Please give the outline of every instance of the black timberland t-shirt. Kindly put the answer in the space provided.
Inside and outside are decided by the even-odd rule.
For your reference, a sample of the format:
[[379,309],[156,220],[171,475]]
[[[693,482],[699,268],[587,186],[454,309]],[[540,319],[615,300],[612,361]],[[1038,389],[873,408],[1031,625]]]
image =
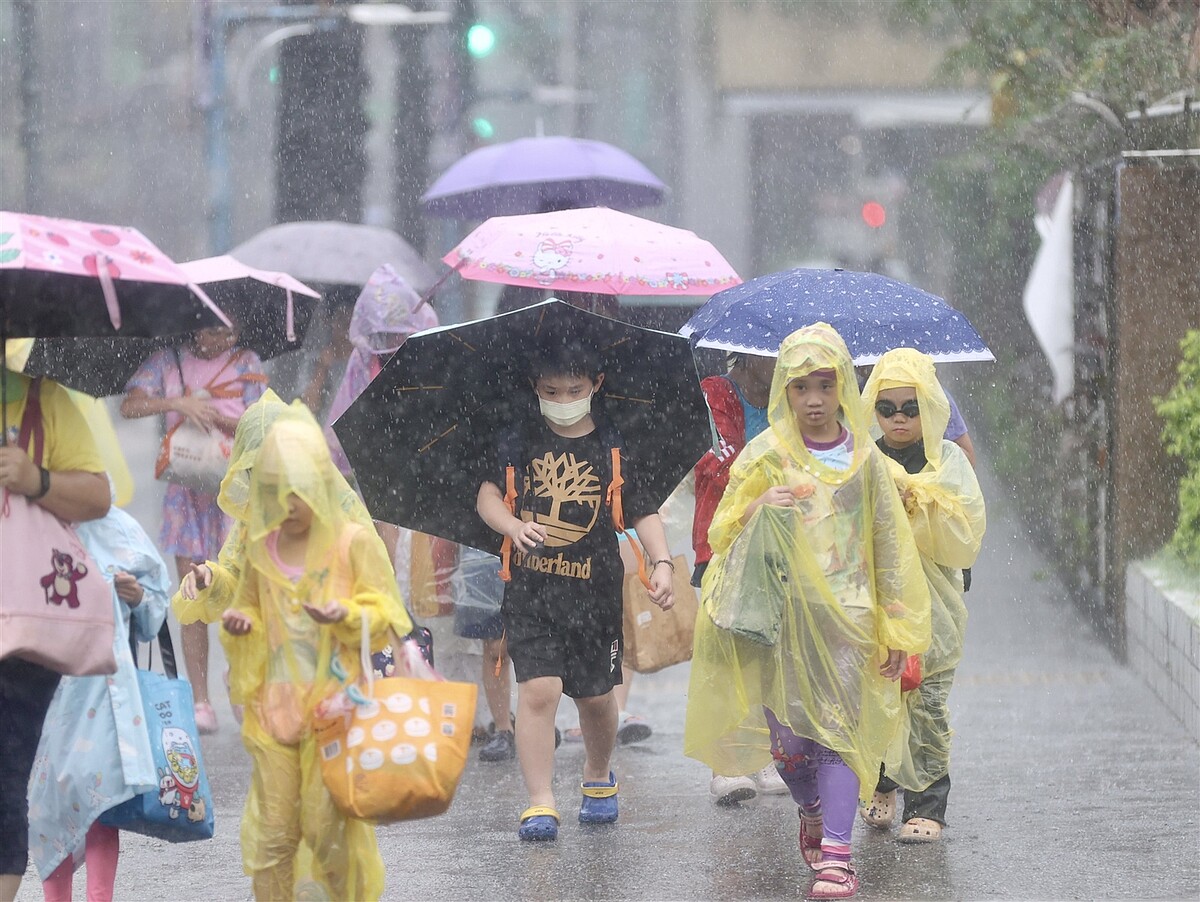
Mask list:
[[[606,494],[612,479],[611,449],[621,441],[614,428],[602,426],[579,438],[557,436],[540,418],[538,422],[504,437],[499,444],[496,466],[490,479],[506,492],[505,467],[515,467],[518,517],[545,527],[547,538],[544,546],[528,552],[513,548],[511,563],[512,579],[505,587],[504,613],[549,618],[579,627],[610,623],[621,618],[623,573],[616,534]],[[627,527],[649,512],[639,502],[633,464],[621,453],[622,499]]]

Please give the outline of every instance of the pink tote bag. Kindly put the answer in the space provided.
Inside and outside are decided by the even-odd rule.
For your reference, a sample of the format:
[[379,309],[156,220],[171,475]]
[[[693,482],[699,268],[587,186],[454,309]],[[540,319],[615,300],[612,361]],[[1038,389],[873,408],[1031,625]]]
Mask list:
[[[71,526],[24,497],[0,489],[0,659],[18,657],[66,675],[114,674],[115,670],[112,590]],[[32,440],[37,449],[33,459],[40,465],[44,449],[39,378],[30,387],[18,442],[27,451]]]

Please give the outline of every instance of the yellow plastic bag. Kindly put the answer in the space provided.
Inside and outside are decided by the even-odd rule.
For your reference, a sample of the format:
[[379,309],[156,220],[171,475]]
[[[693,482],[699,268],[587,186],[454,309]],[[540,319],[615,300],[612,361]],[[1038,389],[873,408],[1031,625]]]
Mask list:
[[398,663],[411,675],[377,679],[369,661],[369,640],[364,627],[362,672],[368,675],[359,702],[354,701],[355,692],[339,693],[318,707],[314,727],[324,783],[336,805],[345,815],[382,824],[443,814],[451,804],[468,757],[477,693],[476,684],[444,681],[424,661],[414,644],[392,637]]

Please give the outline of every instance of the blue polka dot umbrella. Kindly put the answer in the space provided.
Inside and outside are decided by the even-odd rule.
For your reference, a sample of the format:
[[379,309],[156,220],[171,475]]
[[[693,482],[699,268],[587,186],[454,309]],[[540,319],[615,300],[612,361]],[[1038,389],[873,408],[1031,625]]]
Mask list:
[[680,330],[695,346],[770,356],[776,355],[783,338],[800,328],[818,322],[830,323],[844,338],[856,365],[875,363],[886,351],[907,346],[928,354],[938,362],[995,360],[994,355],[965,316],[938,297],[913,286],[878,274],[839,270],[795,269],[759,277],[714,294]]

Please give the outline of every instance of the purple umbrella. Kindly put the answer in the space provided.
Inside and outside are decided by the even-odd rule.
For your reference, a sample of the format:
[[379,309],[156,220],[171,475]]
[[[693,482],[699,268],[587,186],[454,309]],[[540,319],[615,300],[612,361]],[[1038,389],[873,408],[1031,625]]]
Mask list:
[[445,218],[484,219],[496,216],[517,215],[600,205],[623,210],[659,205],[663,202],[667,187],[639,161],[621,149],[600,141],[553,136],[521,139],[475,150],[449,167],[421,199],[427,213]]

